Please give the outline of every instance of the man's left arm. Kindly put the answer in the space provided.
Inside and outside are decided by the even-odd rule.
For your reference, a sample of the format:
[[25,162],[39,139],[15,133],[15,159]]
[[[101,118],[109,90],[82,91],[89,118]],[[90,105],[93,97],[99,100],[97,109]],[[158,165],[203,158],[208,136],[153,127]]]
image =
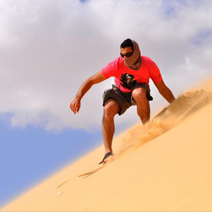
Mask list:
[[174,95],[173,94],[170,89],[166,86],[163,80],[162,79],[159,83],[155,83],[155,85],[157,88],[160,94],[170,103],[172,103],[175,99]]

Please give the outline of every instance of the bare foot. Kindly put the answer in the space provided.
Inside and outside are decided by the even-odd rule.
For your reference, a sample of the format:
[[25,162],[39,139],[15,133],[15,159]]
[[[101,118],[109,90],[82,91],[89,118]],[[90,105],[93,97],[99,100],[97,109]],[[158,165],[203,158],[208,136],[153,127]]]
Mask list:
[[105,163],[110,162],[114,160],[114,156],[112,155],[111,155],[105,159],[104,162]]

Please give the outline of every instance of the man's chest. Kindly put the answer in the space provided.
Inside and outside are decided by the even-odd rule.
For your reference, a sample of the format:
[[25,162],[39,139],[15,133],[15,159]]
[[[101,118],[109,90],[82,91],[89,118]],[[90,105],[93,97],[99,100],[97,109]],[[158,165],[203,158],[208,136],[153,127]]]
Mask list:
[[139,82],[145,82],[149,81],[150,76],[148,68],[144,66],[142,67],[138,70],[132,70],[126,67],[126,66],[124,67],[120,67],[117,71],[115,75],[115,79],[116,78],[120,80],[124,78],[122,77],[126,77],[130,79],[128,80],[135,80]]

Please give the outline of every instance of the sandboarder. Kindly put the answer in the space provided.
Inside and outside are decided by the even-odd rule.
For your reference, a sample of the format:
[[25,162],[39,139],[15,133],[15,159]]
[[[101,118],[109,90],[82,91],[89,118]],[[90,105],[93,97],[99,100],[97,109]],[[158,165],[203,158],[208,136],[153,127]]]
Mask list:
[[73,101],[71,102],[70,107],[74,114],[79,112],[81,105],[81,99],[85,94],[93,85],[101,82],[111,77],[115,77],[115,83],[112,88],[105,91],[103,95],[103,102],[104,110],[102,122],[102,132],[105,150],[105,155],[103,159],[100,163],[104,163],[107,158],[113,155],[112,146],[113,135],[115,131],[114,118],[116,114],[122,115],[127,109],[133,105],[137,105],[137,113],[140,118],[142,123],[145,124],[150,120],[150,108],[149,101],[154,100],[150,94],[149,81],[150,77],[161,95],[170,103],[171,103],[176,99],[171,91],[165,84],[163,80],[159,69],[155,63],[149,58],[141,55],[139,47],[136,41],[129,39],[127,39],[120,44],[120,57],[111,62],[101,70],[86,80],[79,89]]

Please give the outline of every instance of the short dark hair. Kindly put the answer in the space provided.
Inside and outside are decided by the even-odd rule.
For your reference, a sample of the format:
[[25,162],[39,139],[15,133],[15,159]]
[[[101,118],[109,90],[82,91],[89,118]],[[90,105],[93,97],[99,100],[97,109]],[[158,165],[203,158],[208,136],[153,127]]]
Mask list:
[[129,38],[125,40],[121,43],[120,48],[131,47],[133,51],[134,48],[133,45],[133,41],[132,43],[131,38],[130,40]]

